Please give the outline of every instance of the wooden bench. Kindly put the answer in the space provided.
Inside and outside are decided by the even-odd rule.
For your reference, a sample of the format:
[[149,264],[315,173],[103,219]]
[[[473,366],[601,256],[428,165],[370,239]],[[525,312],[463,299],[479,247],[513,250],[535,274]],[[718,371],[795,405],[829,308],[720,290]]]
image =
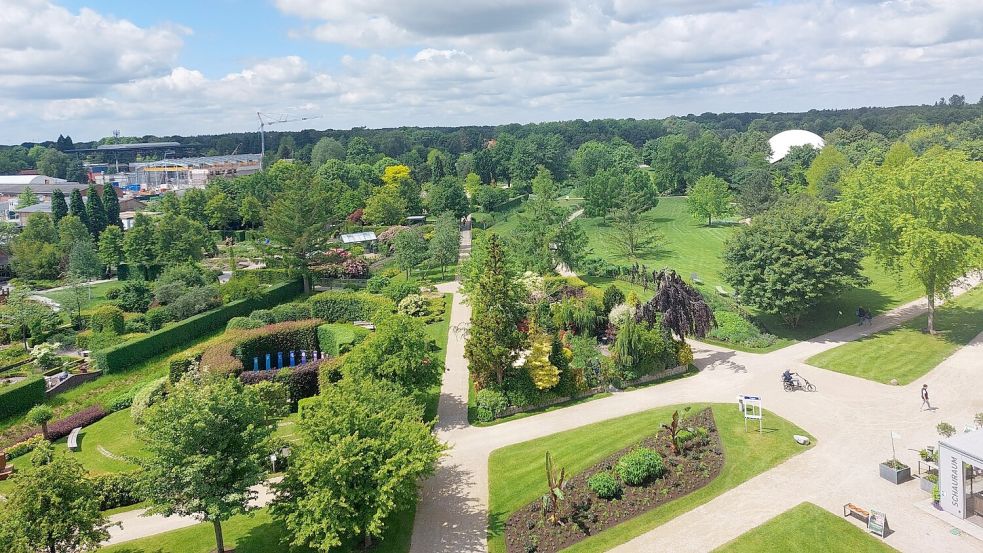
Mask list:
[[855,515],[864,520],[866,524],[869,520],[870,516],[870,512],[852,503],[849,503],[843,506],[844,517],[848,516],[851,514]]
[[701,285],[703,284],[703,281],[699,278],[697,273],[693,272],[695,273],[691,273],[691,280],[694,284]]
[[718,294],[722,296],[729,296],[729,294],[722,286],[718,285],[714,288]]
[[72,430],[69,435],[67,442],[68,448],[72,451],[79,451],[78,438],[81,428],[81,426]]

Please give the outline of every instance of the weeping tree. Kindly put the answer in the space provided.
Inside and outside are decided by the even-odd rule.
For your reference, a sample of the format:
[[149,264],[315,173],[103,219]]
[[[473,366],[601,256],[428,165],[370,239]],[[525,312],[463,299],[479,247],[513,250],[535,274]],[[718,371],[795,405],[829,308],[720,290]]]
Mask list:
[[649,326],[659,323],[664,330],[671,332],[685,342],[685,336],[690,335],[702,338],[717,324],[712,311],[699,291],[687,284],[674,270],[665,269],[653,273],[652,281],[655,287],[655,296],[636,311],[636,322],[646,322]]

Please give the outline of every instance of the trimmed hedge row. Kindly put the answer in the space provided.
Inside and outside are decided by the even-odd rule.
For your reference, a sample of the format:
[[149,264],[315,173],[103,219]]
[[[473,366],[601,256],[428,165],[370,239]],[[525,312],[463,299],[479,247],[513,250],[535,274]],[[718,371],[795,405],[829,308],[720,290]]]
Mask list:
[[180,346],[207,333],[224,327],[232,317],[249,315],[255,309],[268,308],[288,301],[303,293],[303,283],[298,280],[278,285],[267,291],[259,298],[239,300],[210,311],[191,317],[174,325],[149,334],[144,337],[95,352],[93,358],[96,367],[108,373],[118,372],[129,368],[156,355]]
[[351,322],[361,320],[368,320],[375,321],[381,317],[383,318],[395,311],[395,303],[387,298],[374,295],[369,293],[345,291],[326,291],[313,296],[308,301],[311,307],[311,315],[330,323],[337,322]]
[[[317,320],[283,322],[254,329],[236,331],[226,339],[208,347],[202,352],[200,360],[202,366],[211,371],[230,374],[237,374],[243,371],[255,356],[264,357],[266,353],[272,353],[305,350],[310,351],[319,349],[317,328],[322,322]],[[172,361],[172,372],[182,370],[179,362]]]
[[28,411],[34,406],[41,403],[45,400],[45,382],[41,376],[32,376],[11,385],[0,388],[0,419],[21,414]]
[[291,402],[295,404],[301,400],[319,394],[319,367],[323,361],[319,360],[290,368],[255,371],[247,371],[240,374],[239,379],[244,385],[251,385],[266,381],[281,382],[285,384],[289,390]]

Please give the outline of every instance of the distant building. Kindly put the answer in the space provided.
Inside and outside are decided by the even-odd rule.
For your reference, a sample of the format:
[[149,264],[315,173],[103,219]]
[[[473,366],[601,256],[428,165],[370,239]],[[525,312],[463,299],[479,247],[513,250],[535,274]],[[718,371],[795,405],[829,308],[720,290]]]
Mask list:
[[46,213],[50,215],[52,212],[51,202],[44,202],[21,208],[16,208],[12,211],[15,213],[14,222],[21,227],[25,227],[30,216],[36,213]]
[[769,140],[769,145],[772,152],[769,160],[772,164],[781,160],[788,154],[792,147],[809,145],[817,149],[822,149],[825,143],[822,137],[809,131],[796,129],[781,132],[773,136]]
[[20,186],[21,187],[51,184],[64,183],[69,182],[64,179],[40,175],[36,174],[0,175],[0,185]]

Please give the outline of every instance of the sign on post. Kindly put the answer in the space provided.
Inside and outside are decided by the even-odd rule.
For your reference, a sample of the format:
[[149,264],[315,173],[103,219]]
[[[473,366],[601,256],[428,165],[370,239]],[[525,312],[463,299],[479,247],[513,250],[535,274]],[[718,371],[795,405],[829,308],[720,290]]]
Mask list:
[[738,395],[738,404],[744,418],[745,426],[745,430],[748,431],[748,420],[757,420],[759,425],[759,433],[763,433],[762,422],[763,418],[762,411],[762,401],[759,396],[743,395]]
[[886,518],[886,514],[882,512],[871,510],[868,520],[868,530],[873,533],[883,538],[885,535],[885,529],[887,525]]

